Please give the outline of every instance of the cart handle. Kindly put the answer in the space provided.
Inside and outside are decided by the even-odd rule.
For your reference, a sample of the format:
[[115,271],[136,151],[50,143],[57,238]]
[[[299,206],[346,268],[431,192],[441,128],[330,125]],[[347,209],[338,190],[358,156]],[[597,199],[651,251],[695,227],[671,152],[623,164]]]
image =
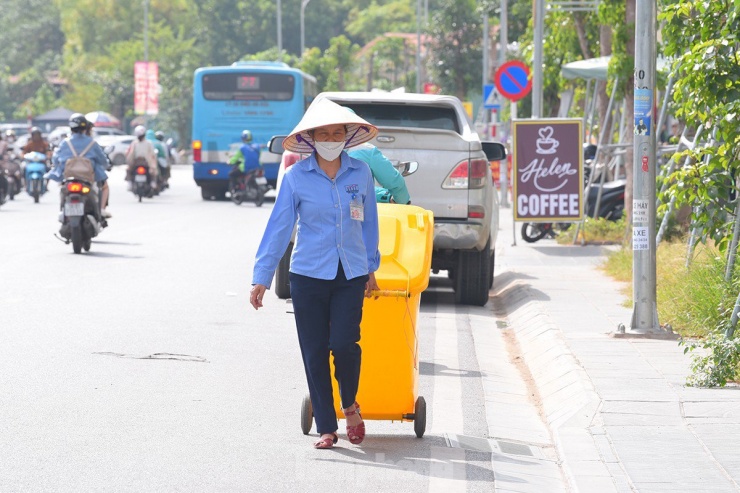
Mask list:
[[377,297],[379,296],[382,297],[410,298],[411,296],[408,290],[372,290],[372,296]]

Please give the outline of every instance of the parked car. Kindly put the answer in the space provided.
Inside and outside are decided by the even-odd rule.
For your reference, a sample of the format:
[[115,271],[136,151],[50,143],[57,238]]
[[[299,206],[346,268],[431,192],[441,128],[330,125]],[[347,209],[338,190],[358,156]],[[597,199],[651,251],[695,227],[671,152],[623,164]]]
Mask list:
[[135,136],[126,134],[120,135],[107,135],[97,136],[95,139],[98,144],[106,150],[110,147],[109,157],[113,165],[119,166],[125,164],[125,160],[126,152],[131,144],[136,138]]
[[[484,306],[493,283],[494,251],[498,228],[499,208],[488,162],[505,159],[506,151],[502,144],[491,142],[482,143],[477,133],[473,130],[460,100],[453,96],[364,92],[326,92],[316,98],[326,97],[337,103],[351,108],[360,116],[377,126],[380,132],[372,142],[395,164],[407,161],[418,162],[418,170],[405,179],[412,203],[434,212],[434,233],[432,263],[432,271],[446,270],[453,281],[456,303]],[[275,290],[279,297],[289,297],[287,269],[292,248],[291,243],[276,272]],[[283,154],[278,180],[280,182],[286,167],[295,162],[297,155]]]
[[93,129],[93,136],[97,139],[98,137],[109,136],[128,136],[125,132],[117,128],[111,127],[102,127],[95,126]]

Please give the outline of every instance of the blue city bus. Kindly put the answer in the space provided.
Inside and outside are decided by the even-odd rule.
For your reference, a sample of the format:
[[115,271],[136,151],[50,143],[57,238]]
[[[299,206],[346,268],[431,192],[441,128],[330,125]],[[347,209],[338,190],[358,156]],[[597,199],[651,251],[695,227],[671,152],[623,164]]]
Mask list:
[[286,135],[295,127],[317,94],[316,79],[281,62],[237,62],[230,66],[197,68],[194,75],[193,109],[192,130],[193,174],[196,184],[200,187],[203,199],[224,199],[228,189],[229,159],[242,144],[240,138],[243,130],[248,129],[253,133],[253,143],[264,146],[260,156],[268,182],[275,188],[280,156],[269,152],[265,146],[274,135]]

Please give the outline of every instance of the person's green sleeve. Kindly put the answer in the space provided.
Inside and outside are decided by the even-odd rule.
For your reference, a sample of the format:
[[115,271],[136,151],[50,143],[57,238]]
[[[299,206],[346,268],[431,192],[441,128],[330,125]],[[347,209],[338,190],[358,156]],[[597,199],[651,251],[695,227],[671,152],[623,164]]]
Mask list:
[[403,176],[396,169],[391,162],[377,147],[370,149],[360,149],[350,152],[351,156],[366,162],[370,167],[375,180],[383,187],[389,190],[395,202],[401,204],[406,204],[410,202],[410,197]]
[[237,164],[243,167],[244,159],[244,157],[241,151],[241,149],[238,149],[236,153],[231,157],[228,163],[230,165],[237,165]]

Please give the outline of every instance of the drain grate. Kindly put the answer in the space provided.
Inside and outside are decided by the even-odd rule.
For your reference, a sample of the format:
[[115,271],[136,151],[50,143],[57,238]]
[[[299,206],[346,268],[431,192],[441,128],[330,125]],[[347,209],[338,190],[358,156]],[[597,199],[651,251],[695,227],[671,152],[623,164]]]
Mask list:
[[452,448],[459,448],[472,451],[504,454],[531,457],[546,458],[539,447],[515,442],[455,434],[445,434],[447,445]]

